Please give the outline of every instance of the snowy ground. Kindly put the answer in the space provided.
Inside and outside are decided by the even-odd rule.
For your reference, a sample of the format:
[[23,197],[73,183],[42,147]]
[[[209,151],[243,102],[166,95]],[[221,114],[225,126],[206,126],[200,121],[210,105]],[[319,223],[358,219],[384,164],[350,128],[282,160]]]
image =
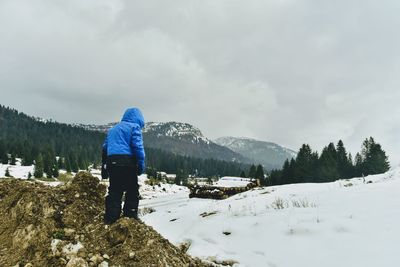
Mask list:
[[[239,262],[234,266],[309,267],[374,267],[379,266],[385,267],[400,266],[400,254],[397,249],[400,244],[400,166],[385,174],[321,184],[303,184],[279,186],[257,189],[237,195],[225,200],[189,199],[187,188],[173,185],[152,186],[145,184],[146,175],[139,176],[140,192],[144,199],[140,202],[141,208],[152,208],[156,211],[141,218],[176,245],[188,241],[192,243],[188,253],[205,259],[232,260]],[[5,168],[9,168],[11,175],[18,178],[26,178],[29,172],[33,173],[33,167],[0,165],[0,177],[4,176]],[[100,173],[93,173],[99,177]]]
[[[317,267],[360,266],[365,267],[388,266],[400,266],[400,255],[398,248],[400,244],[400,167],[385,174],[362,178],[323,184],[305,184],[278,186],[254,190],[222,200],[188,199],[187,191],[174,194],[141,201],[141,207],[152,207],[157,211],[144,216],[143,220],[176,245],[187,240],[192,243],[188,253],[202,258],[213,257],[219,260],[234,260],[239,263],[234,266],[259,266],[296,267],[300,266]],[[201,217],[208,213],[213,215]]]

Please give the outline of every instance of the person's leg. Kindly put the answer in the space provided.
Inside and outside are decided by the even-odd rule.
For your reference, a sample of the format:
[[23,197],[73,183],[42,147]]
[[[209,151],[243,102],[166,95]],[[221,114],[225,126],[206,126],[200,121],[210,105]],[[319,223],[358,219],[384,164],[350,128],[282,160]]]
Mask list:
[[125,201],[123,211],[123,216],[127,217],[132,218],[138,219],[139,193],[138,179],[135,168],[129,168],[127,169],[126,178],[126,186]]
[[115,222],[120,218],[122,197],[124,189],[123,180],[124,179],[123,175],[123,171],[118,167],[112,167],[109,171],[109,182],[110,184],[108,190],[108,194],[105,201],[105,212],[104,221],[107,225]]

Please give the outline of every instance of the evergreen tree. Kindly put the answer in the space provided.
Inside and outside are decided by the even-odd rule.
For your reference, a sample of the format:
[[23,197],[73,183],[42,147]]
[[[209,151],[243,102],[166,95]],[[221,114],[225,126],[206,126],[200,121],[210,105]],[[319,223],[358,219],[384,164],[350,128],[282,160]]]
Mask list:
[[339,177],[338,165],[337,160],[337,152],[333,143],[331,143],[326,147],[324,148],[322,152],[319,160],[318,169],[318,181],[321,182],[329,182],[337,180]]
[[362,176],[363,174],[363,169],[361,168],[363,168],[362,164],[363,166],[363,161],[362,157],[360,153],[357,153],[355,157],[354,170],[354,175],[357,176]]
[[249,178],[256,178],[256,167],[253,163],[253,166],[252,164],[249,170]]
[[312,181],[313,177],[313,168],[315,164],[314,160],[315,160],[311,149],[309,145],[307,144],[303,144],[299,151],[297,155],[296,162],[296,164],[294,172],[294,180],[293,182],[299,183],[304,182],[308,182]]
[[69,157],[67,157],[65,163],[65,168],[67,172],[67,173],[71,173],[72,171],[72,169]]
[[40,153],[38,157],[35,161],[34,176],[36,178],[42,178],[43,176],[43,158],[41,154]]
[[46,173],[47,177],[50,178],[52,177],[52,172],[53,160],[49,151],[48,151],[44,154],[43,161],[43,172]]
[[53,177],[58,178],[59,174],[59,171],[58,164],[55,163],[57,162],[55,162],[52,169],[52,175]]
[[31,172],[28,172],[28,176],[27,177],[29,181],[32,177],[32,176]]
[[245,178],[246,178],[246,175],[244,171],[241,171],[240,177]]
[[69,159],[71,166],[71,170],[76,173],[80,170],[79,169],[78,163],[76,157],[73,153],[71,153]]
[[62,157],[59,157],[57,161],[57,167],[60,171],[60,169],[65,169],[65,166],[64,161]]
[[363,142],[362,155],[363,162],[362,163],[362,172],[364,175],[377,174],[385,172],[390,169],[390,165],[388,159],[384,150],[382,149],[380,144],[376,143],[374,139],[371,137]]
[[5,175],[5,177],[12,177],[9,171],[9,168],[6,168]]
[[351,172],[352,172],[351,168],[352,164],[349,160],[349,158],[346,150],[342,141],[343,140],[339,140],[339,141],[336,148],[337,154],[337,165],[339,176],[342,179],[351,177]]
[[261,164],[260,163],[257,167],[256,171],[255,178],[259,180],[261,185],[265,185],[264,169],[263,168]]
[[0,138],[0,163],[4,164],[8,164],[8,158],[6,146],[4,142]]
[[11,154],[10,166],[11,165],[16,165],[16,158],[15,154]]

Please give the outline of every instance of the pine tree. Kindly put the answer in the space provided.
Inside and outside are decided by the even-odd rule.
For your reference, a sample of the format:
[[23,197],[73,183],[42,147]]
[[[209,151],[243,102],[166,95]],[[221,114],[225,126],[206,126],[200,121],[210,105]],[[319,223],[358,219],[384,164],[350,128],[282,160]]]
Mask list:
[[256,167],[253,163],[253,165],[251,165],[249,172],[249,178],[256,178]]
[[52,173],[53,159],[51,155],[50,151],[46,151],[43,158],[43,172],[46,173],[47,177],[50,178],[52,177]]
[[58,178],[59,174],[58,164],[54,164],[52,170],[52,175],[53,177]]
[[62,157],[59,157],[57,161],[57,167],[60,171],[60,169],[65,169],[64,162],[64,161]]
[[80,170],[79,169],[78,163],[74,154],[72,153],[69,158],[69,159],[71,166],[71,170],[76,173]]
[[339,178],[339,174],[337,160],[337,152],[333,143],[331,143],[326,147],[324,148],[322,152],[319,160],[318,169],[318,181],[321,182],[329,182],[337,180]]
[[14,153],[12,154],[11,155],[10,165],[16,165],[16,157]]
[[312,181],[313,177],[313,172],[314,172],[313,168],[315,164],[314,160],[315,160],[311,149],[309,145],[307,144],[303,144],[298,153],[296,159],[296,166],[294,172],[294,182],[299,183],[304,182],[308,182]]
[[32,176],[31,172],[28,172],[28,176],[27,177],[29,181],[32,177]]
[[371,137],[363,142],[362,155],[363,162],[362,163],[362,173],[365,175],[384,173],[390,169],[390,165],[388,159],[384,150],[382,149],[380,144],[376,143],[374,139]]
[[9,168],[6,168],[5,175],[5,177],[12,177],[9,171]]
[[260,181],[260,185],[265,185],[264,169],[263,168],[261,164],[260,163],[257,167],[255,177],[257,179]]
[[363,173],[363,161],[362,157],[360,153],[357,153],[355,157],[354,170],[354,175],[357,176],[361,176],[365,175]]
[[0,163],[4,164],[8,164],[8,157],[6,149],[6,146],[4,142],[0,139]]
[[245,178],[246,178],[246,175],[244,171],[241,171],[240,177]]
[[350,161],[342,140],[339,140],[339,141],[336,148],[337,154],[337,165],[339,176],[342,179],[351,177],[352,173],[351,169],[352,165],[351,161]]
[[43,176],[43,158],[41,154],[39,154],[39,155],[35,162],[34,173],[34,177],[37,178],[42,178]]
[[65,168],[67,172],[67,173],[71,173],[72,171],[72,169],[69,157],[67,157],[65,161]]

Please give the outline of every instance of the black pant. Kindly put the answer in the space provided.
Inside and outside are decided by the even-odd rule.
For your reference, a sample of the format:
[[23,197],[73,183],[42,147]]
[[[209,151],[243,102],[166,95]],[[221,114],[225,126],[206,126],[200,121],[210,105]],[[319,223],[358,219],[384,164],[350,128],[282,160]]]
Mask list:
[[138,209],[139,201],[139,192],[138,179],[136,171],[136,168],[129,166],[112,166],[108,171],[110,176],[109,181],[110,182],[108,194],[106,198],[105,205],[105,219],[104,217],[106,223],[112,223],[120,218],[121,212],[122,197],[125,191],[125,201],[123,209],[123,216],[131,218],[137,218]]

